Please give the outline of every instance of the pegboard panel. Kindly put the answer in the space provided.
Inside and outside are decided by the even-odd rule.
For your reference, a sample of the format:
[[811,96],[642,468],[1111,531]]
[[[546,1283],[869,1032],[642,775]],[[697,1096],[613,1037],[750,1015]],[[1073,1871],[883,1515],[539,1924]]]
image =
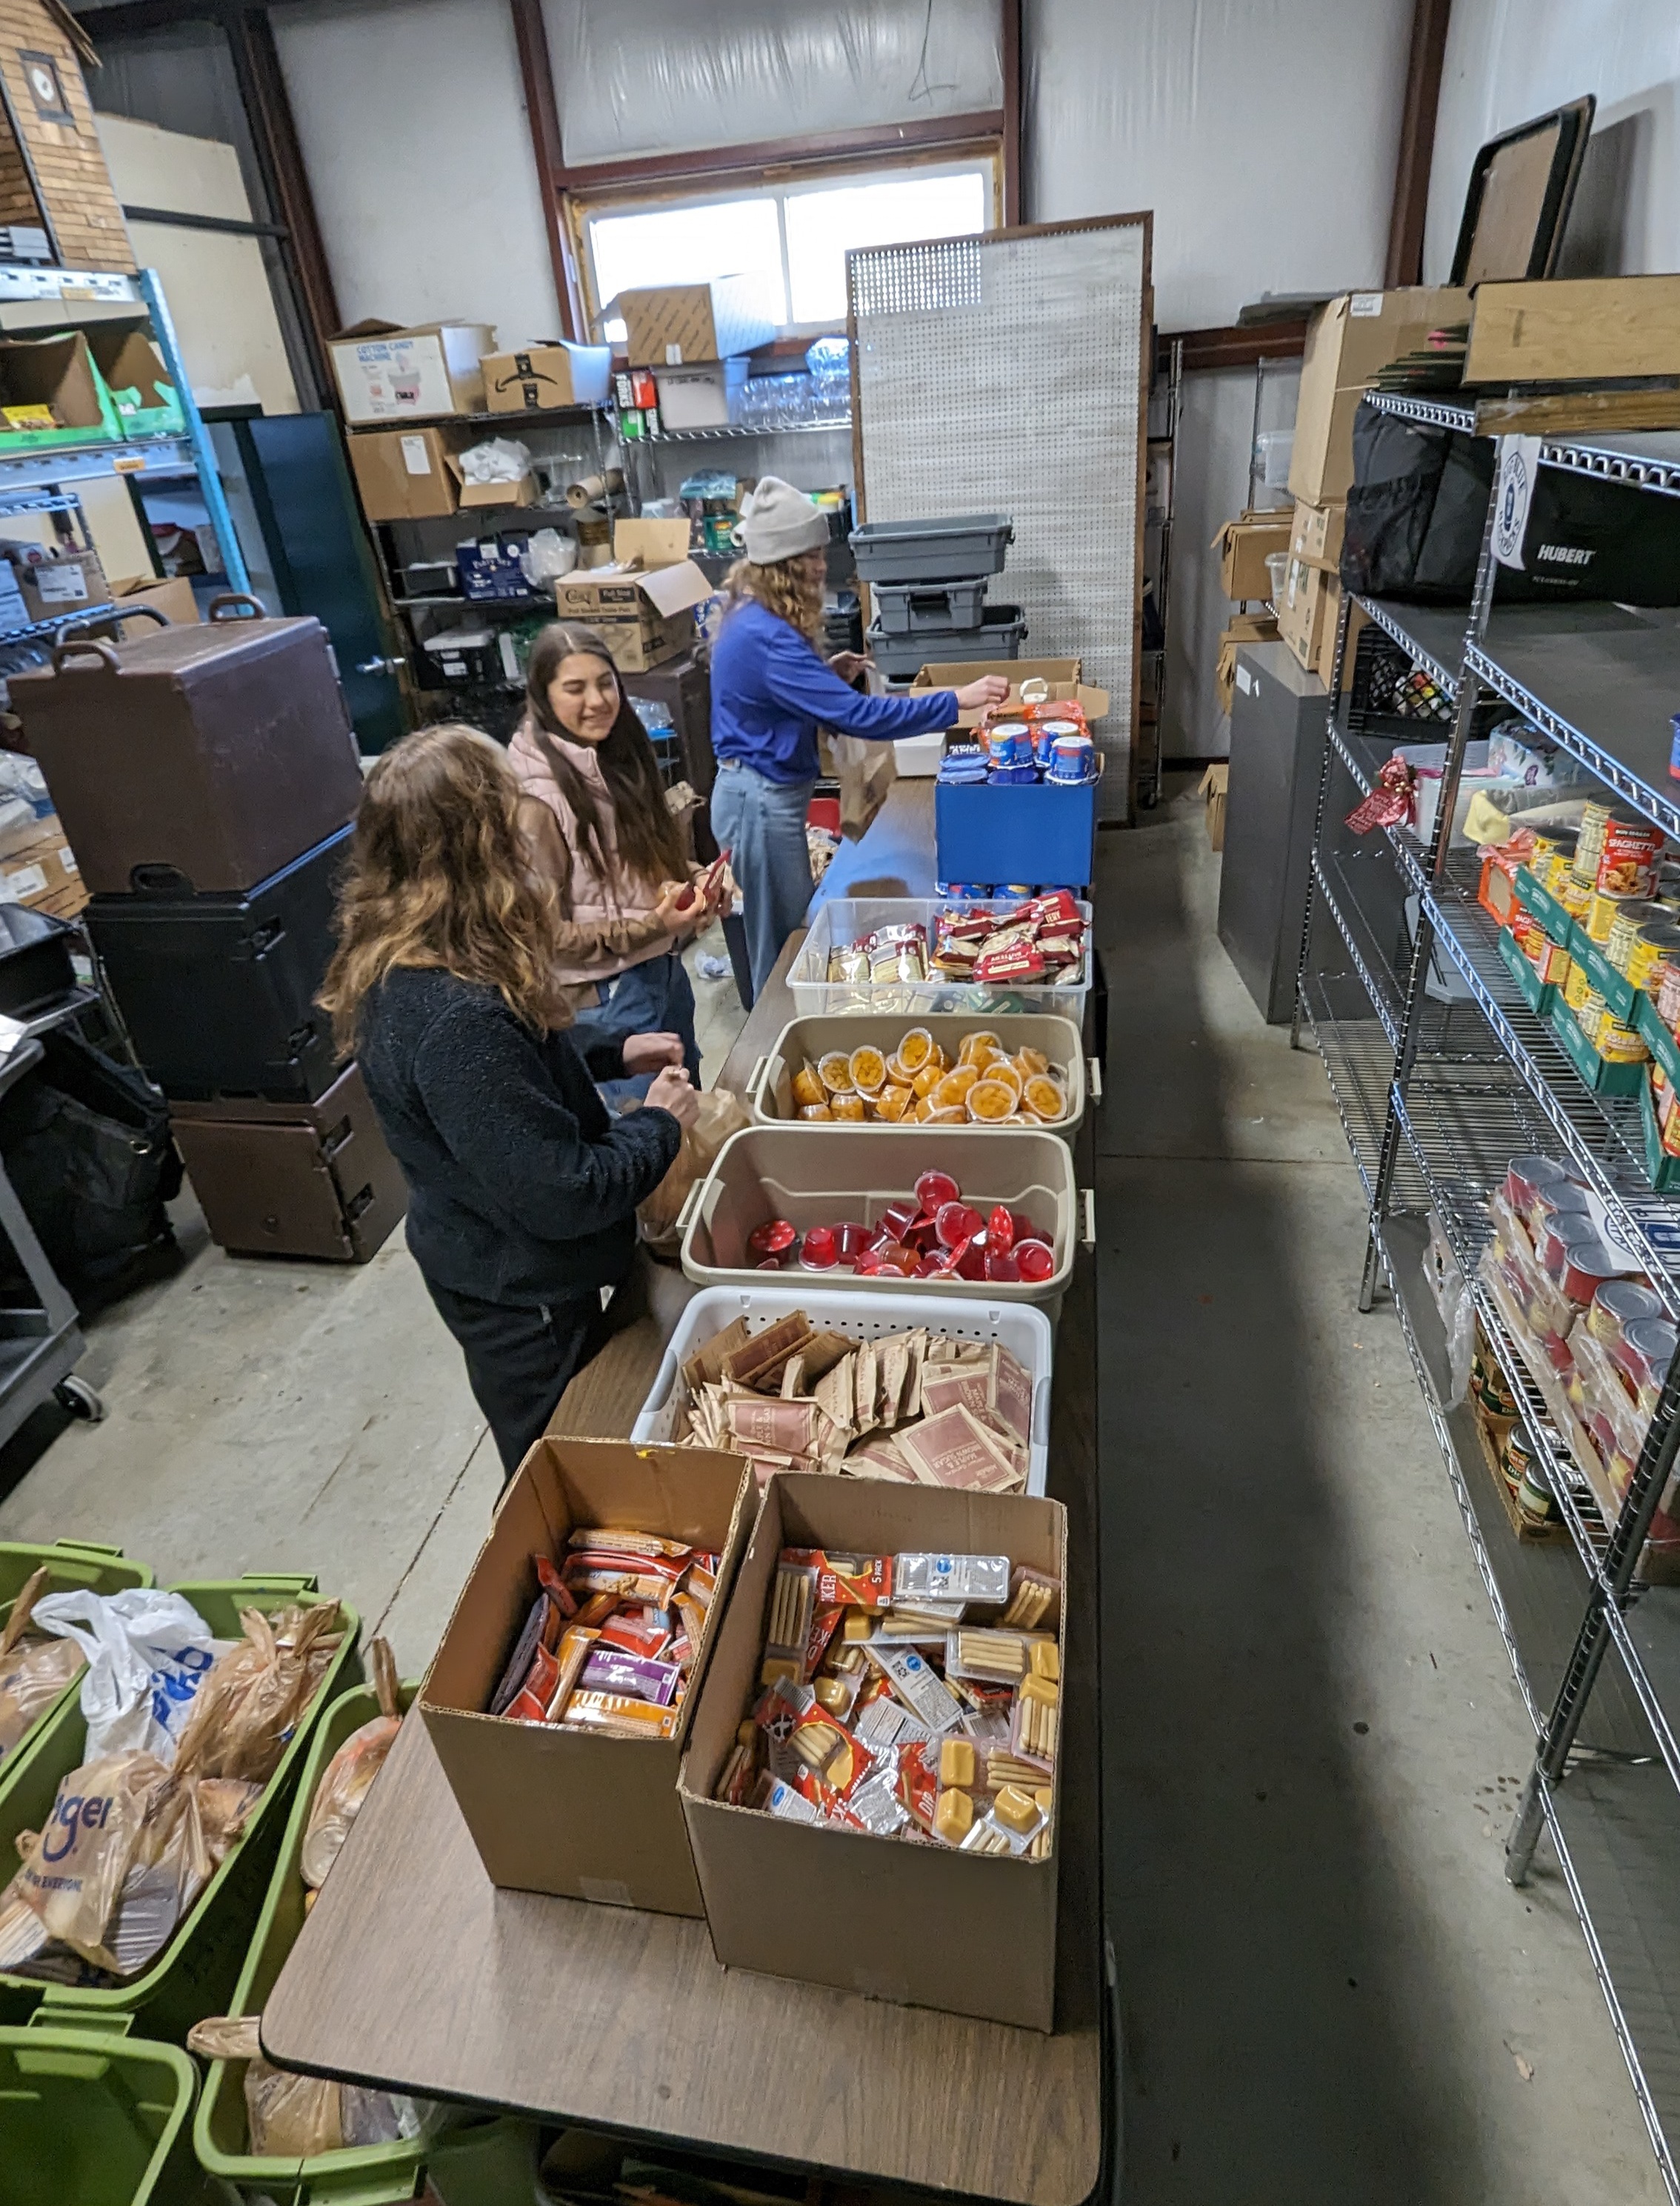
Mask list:
[[1100,224],[864,249],[848,255],[861,511],[872,522],[1005,510],[1016,526],[1004,572],[992,581],[988,602],[1019,605],[1028,623],[1023,656],[1081,658],[1086,679],[1109,691],[1111,708],[1098,732],[1105,757],[1101,816],[1127,818],[1139,607],[1139,440],[1149,271],[1148,217]]

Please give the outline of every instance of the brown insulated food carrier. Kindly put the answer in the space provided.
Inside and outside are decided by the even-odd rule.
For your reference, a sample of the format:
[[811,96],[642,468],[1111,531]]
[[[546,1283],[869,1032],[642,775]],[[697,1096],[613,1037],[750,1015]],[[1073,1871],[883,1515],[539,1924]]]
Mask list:
[[361,1263],[372,1256],[405,1213],[406,1188],[399,1168],[385,1145],[358,1067],[352,1062],[324,1095],[311,1104],[274,1103],[253,1099],[172,1106],[173,1132],[214,1241],[231,1253],[287,1255]]
[[74,639],[55,646],[51,666],[12,677],[10,695],[90,892],[241,891],[256,885],[345,825],[358,806],[362,782],[354,739],[325,629],[312,618],[216,618],[205,624],[165,626],[125,643]]

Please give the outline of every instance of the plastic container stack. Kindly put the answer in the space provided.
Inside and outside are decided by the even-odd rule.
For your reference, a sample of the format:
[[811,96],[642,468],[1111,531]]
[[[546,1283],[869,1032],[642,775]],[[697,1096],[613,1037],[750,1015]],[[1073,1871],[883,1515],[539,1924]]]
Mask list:
[[871,522],[854,531],[850,539],[860,578],[871,590],[876,616],[867,632],[867,644],[882,674],[890,681],[911,681],[924,665],[1017,657],[1028,629],[1017,606],[986,605],[988,580],[1003,570],[1014,530],[1009,516],[984,515],[908,522]]

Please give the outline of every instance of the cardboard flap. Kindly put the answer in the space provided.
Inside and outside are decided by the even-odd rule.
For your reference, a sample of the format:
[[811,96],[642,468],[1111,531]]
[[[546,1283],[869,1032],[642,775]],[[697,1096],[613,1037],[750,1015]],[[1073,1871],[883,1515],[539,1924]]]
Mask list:
[[690,522],[686,517],[672,519],[625,518],[617,522],[613,533],[613,550],[616,563],[629,566],[638,563],[646,569],[666,567],[687,561],[690,541]]
[[676,565],[662,567],[639,578],[639,587],[660,614],[667,617],[700,605],[713,594],[713,586],[700,567],[687,559]]
[[405,325],[378,318],[366,318],[335,333],[332,341],[354,341],[397,333],[404,329]]

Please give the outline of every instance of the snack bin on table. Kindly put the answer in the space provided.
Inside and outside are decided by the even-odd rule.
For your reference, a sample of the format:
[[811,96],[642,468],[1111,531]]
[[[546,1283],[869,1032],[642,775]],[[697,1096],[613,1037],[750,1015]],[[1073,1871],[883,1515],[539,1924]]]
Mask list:
[[[1028,1046],[1042,1053],[1062,1080],[1068,1102],[1067,1115],[1044,1129],[1070,1142],[1083,1122],[1087,1091],[1093,1100],[1101,1100],[1099,1061],[1083,1055],[1078,1025],[1066,1015],[1042,1013],[994,1014],[941,1012],[922,1015],[855,1012],[795,1018],[784,1027],[767,1055],[756,1062],[748,1084],[748,1098],[755,1124],[769,1125],[827,1124],[800,1120],[791,1092],[792,1076],[807,1062],[814,1066],[825,1054],[873,1046],[890,1057],[903,1035],[916,1026],[925,1028],[953,1065],[963,1038],[983,1028],[995,1033],[1008,1056]],[[948,1135],[953,1128],[905,1121],[862,1123],[873,1131]],[[992,1133],[1023,1130],[1023,1121],[1016,1119],[975,1130]]]
[[27,2025],[0,2027],[0,2206],[179,2206],[202,2195],[194,2182],[190,2123],[197,2086],[195,2064],[176,2046],[127,2037],[128,2018],[118,2016],[95,2022],[91,2018],[38,2012]]
[[694,1297],[684,1308],[647,1399],[637,1416],[630,1438],[636,1446],[670,1441],[687,1397],[682,1367],[689,1356],[739,1316],[752,1333],[795,1311],[803,1311],[816,1330],[831,1330],[858,1339],[879,1339],[926,1321],[929,1331],[957,1339],[1000,1343],[1027,1371],[1034,1391],[1026,1493],[1041,1496],[1046,1488],[1053,1340],[1049,1321],[1041,1311],[1027,1304],[988,1303],[980,1287],[970,1286],[967,1298],[941,1300],[936,1310],[918,1313],[897,1296],[875,1296],[861,1290],[831,1295],[813,1274],[781,1280],[766,1273],[762,1286],[707,1288]]
[[827,979],[829,954],[887,926],[914,924],[923,927],[932,948],[937,914],[981,910],[1006,915],[1020,907],[1020,897],[968,899],[850,898],[836,897],[819,903],[812,915],[809,932],[789,971],[787,982],[799,1017],[877,1011],[910,1014],[910,1024],[933,1012],[1061,1014],[1081,1029],[1092,973],[1091,904],[1076,899],[1076,909],[1086,927],[1083,957],[1070,979],[1052,979],[1048,972],[1040,981],[991,983],[933,975],[923,981],[862,984]]
[[[1054,1131],[946,1126],[941,1144],[928,1143],[917,1130],[842,1124],[746,1128],[726,1141],[706,1178],[692,1190],[678,1220],[682,1269],[701,1286],[803,1285],[826,1293],[867,1292],[926,1297],[929,1313],[950,1298],[1040,1304],[1057,1311],[1071,1272],[1075,1237],[1094,1244],[1093,1196],[1076,1187],[1071,1149]],[[1054,1269],[1041,1283],[859,1274],[842,1265],[824,1272],[761,1270],[748,1248],[748,1237],[760,1223],[783,1218],[798,1228],[856,1220],[873,1226],[891,1202],[912,1198],[915,1178],[933,1168],[956,1179],[964,1201],[985,1215],[998,1203],[1028,1215],[1053,1249]]]
[[[342,1637],[319,1687],[247,1821],[243,1836],[229,1851],[158,1959],[144,1973],[110,1988],[54,1983],[0,1971],[0,2019],[20,2020],[38,2006],[45,2015],[92,2017],[117,2027],[126,2016],[145,2035],[180,2042],[194,2021],[226,2012],[247,1951],[250,1929],[278,1850],[283,1821],[283,1805],[291,1794],[315,1724],[337,1692],[360,1678],[358,1613],[341,1601]],[[52,1810],[59,1781],[85,1761],[86,1723],[75,1695],[59,1703],[0,1798],[0,1851],[11,1859],[19,1832],[41,1829]],[[170,1589],[191,1602],[217,1639],[238,1639],[241,1608],[271,1612],[297,1601],[312,1606],[319,1597],[314,1577],[258,1573],[237,1580],[184,1583]]]
[[[289,2206],[309,2206],[340,2199],[357,2206],[380,2206],[422,2196],[428,2180],[450,2206],[478,2195],[466,2189],[469,2159],[504,2172],[508,2197],[526,2196],[516,2185],[535,2154],[535,2126],[510,2120],[485,2120],[434,2137],[339,2149],[306,2157],[259,2155],[251,2151],[242,2060],[211,2062],[193,2125],[193,2140],[200,2167],[211,2177]],[[334,1698],[313,1731],[265,1899],[228,2011],[233,2016],[260,2012],[306,1920],[306,1887],[300,1859],[316,1791],[331,1761],[351,1734],[380,1714],[372,1688],[356,1686]],[[405,1715],[420,1688],[412,1681],[399,1689],[399,1707]]]
[[[910,1552],[1004,1553],[1066,1584],[1067,1515],[1057,1501],[778,1471],[768,1482],[751,1543],[734,1583],[678,1781],[715,1954],[719,1963],[873,1997],[1047,2031],[1053,2028],[1061,1798],[1059,1762],[1051,1778],[1053,1835],[1046,1860],[991,1857],[819,1824],[795,1822],[712,1798],[739,1725],[757,1700],[766,1619],[779,1553],[788,1545],[864,1555]],[[1059,1602],[1055,1618],[1062,1678],[1067,1678],[1065,1617]]]
[[[47,1565],[52,1572],[47,1592],[57,1593],[86,1589],[106,1596],[127,1589],[150,1588],[155,1581],[147,1566],[125,1559],[119,1548],[101,1544],[67,1540],[47,1545],[0,1541],[0,1627],[4,1625],[16,1598],[38,1568]],[[63,1705],[80,1696],[80,1674],[50,1707],[41,1711],[9,1753],[0,1757],[0,1802],[33,1742]]]

